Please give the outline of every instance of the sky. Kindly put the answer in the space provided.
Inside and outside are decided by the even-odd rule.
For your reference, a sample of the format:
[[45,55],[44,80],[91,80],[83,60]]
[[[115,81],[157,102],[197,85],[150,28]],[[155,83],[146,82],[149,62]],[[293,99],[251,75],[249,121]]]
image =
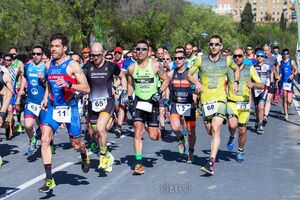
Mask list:
[[196,4],[202,4],[206,5],[215,6],[216,5],[216,1],[218,0],[187,0],[189,1]]

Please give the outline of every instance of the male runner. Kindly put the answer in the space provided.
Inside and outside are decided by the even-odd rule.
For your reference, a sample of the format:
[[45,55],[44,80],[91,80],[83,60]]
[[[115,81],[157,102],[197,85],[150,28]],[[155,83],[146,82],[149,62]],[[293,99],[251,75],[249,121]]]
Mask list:
[[107,172],[112,172],[112,167],[114,160],[113,155],[108,151],[107,146],[107,132],[110,128],[109,124],[113,116],[114,108],[114,99],[112,93],[112,83],[114,79],[114,76],[118,76],[121,81],[122,85],[123,91],[121,95],[121,101],[123,104],[127,103],[128,98],[127,93],[127,82],[126,78],[124,74],[117,65],[111,62],[104,59],[104,50],[102,44],[98,43],[93,43],[91,50],[91,55],[93,58],[93,62],[89,62],[90,66],[87,68],[86,73],[87,80],[91,88],[89,95],[89,100],[88,107],[91,125],[94,132],[98,141],[100,147],[100,151],[99,164],[98,169],[100,168]]
[[225,77],[228,73],[228,68],[232,68],[235,72],[234,73],[234,81],[233,86],[235,94],[238,90],[239,76],[239,69],[236,64],[232,61],[231,57],[221,57],[222,49],[222,38],[218,35],[214,35],[210,37],[209,46],[209,54],[204,57],[198,57],[194,64],[190,70],[191,74],[194,74],[198,69],[200,72],[201,82],[203,86],[203,91],[200,97],[203,112],[204,123],[208,134],[212,136],[211,145],[211,153],[210,158],[206,165],[200,168],[202,171],[209,175],[214,175],[214,166],[219,148],[220,144],[220,135],[221,127],[223,122],[226,117],[226,106],[227,100],[226,93],[224,85],[225,81]]
[[55,182],[52,175],[52,155],[50,145],[51,138],[61,123],[65,123],[68,131],[72,147],[76,150],[80,152],[82,160],[81,168],[84,173],[88,172],[90,168],[90,162],[87,150],[86,150],[84,142],[82,142],[80,138],[81,128],[80,118],[78,112],[78,105],[74,95],[75,91],[86,93],[90,93],[90,88],[79,64],[70,58],[67,60],[66,55],[68,41],[66,36],[60,33],[53,34],[50,39],[51,52],[53,60],[46,67],[47,71],[46,80],[48,82],[43,100],[41,103],[41,108],[47,111],[43,120],[42,135],[41,139],[42,143],[41,148],[42,158],[46,174],[45,184],[39,188],[39,192],[49,192],[51,188],[55,187]]
[[288,106],[292,104],[293,86],[294,82],[293,84],[294,77],[298,74],[298,68],[295,61],[290,59],[290,54],[288,49],[283,49],[282,52],[283,59],[280,63],[279,73],[282,86],[282,92],[283,108],[284,110],[285,120],[288,121]]
[[[152,140],[159,140],[160,136],[158,117],[159,112],[158,110],[159,104],[163,91],[167,88],[169,83],[169,79],[167,75],[164,71],[159,62],[153,60],[148,57],[149,46],[148,42],[144,41],[139,41],[136,46],[137,56],[137,62],[130,65],[128,69],[128,93],[130,102],[130,106],[135,108],[133,116],[134,126],[134,146],[135,156],[137,163],[134,170],[133,175],[139,175],[144,173],[144,167],[142,163],[142,138],[143,130],[146,123],[147,125],[147,130]],[[159,78],[163,80],[160,88],[157,87]],[[135,101],[133,106],[133,98],[132,100],[133,88],[135,92]]]
[[235,48],[233,56],[234,61],[240,69],[239,91],[235,94],[233,90],[234,77],[233,70],[229,70],[229,76],[228,80],[229,92],[227,106],[227,114],[228,116],[230,137],[228,142],[227,147],[229,151],[233,151],[235,146],[234,142],[235,138],[235,134],[237,127],[239,136],[238,141],[238,148],[236,160],[240,162],[244,161],[244,148],[246,141],[247,136],[246,133],[247,129],[246,127],[249,120],[250,114],[250,95],[252,87],[262,89],[263,85],[255,69],[252,64],[250,65],[244,64],[244,50],[241,48]]
[[35,136],[34,124],[35,120],[38,125],[39,125],[41,107],[40,105],[44,97],[45,91],[45,86],[39,77],[44,77],[46,72],[45,66],[46,66],[42,59],[43,54],[43,50],[41,46],[35,46],[32,50],[32,54],[33,62],[29,64],[25,64],[24,71],[24,78],[20,90],[21,93],[24,93],[24,87],[27,81],[27,95],[24,113],[25,126],[25,130],[29,138],[29,146],[26,153],[30,156],[33,154],[36,148],[37,140]]

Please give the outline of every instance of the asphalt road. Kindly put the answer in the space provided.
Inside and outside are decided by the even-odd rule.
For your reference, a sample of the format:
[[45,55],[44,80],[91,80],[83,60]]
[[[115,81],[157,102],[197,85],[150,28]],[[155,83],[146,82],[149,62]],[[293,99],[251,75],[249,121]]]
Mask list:
[[5,141],[3,133],[1,136],[3,140],[0,144],[0,154],[3,158],[4,164],[0,169],[0,200],[5,199],[74,199],[144,199],[227,199],[234,200],[253,199],[262,200],[300,199],[300,136],[299,132],[300,122],[298,112],[300,108],[297,101],[290,110],[290,121],[286,122],[281,112],[282,108],[280,104],[273,106],[264,135],[257,135],[253,128],[254,122],[252,115],[248,129],[248,139],[245,149],[245,160],[242,164],[235,161],[235,153],[227,151],[226,146],[228,135],[227,125],[222,127],[221,146],[218,156],[218,161],[215,166],[215,175],[210,177],[206,176],[199,170],[209,156],[210,142],[211,137],[207,135],[203,126],[202,117],[197,123],[197,139],[195,151],[195,164],[186,164],[186,156],[180,156],[177,152],[177,144],[176,137],[172,134],[157,142],[151,141],[145,132],[143,142],[144,146],[143,153],[146,168],[145,174],[141,176],[132,176],[132,169],[134,164],[133,137],[132,129],[127,126],[124,127],[125,135],[122,139],[116,139],[113,134],[109,134],[110,148],[115,160],[112,173],[106,174],[97,169],[98,159],[96,154],[91,154],[92,165],[89,174],[84,174],[81,170],[79,153],[72,150],[67,134],[65,129],[60,129],[57,134],[55,140],[57,147],[56,153],[53,158],[54,177],[57,185],[52,191],[46,194],[36,192],[42,184],[45,176],[39,149],[33,156],[29,157],[25,155],[28,143],[26,134],[17,135],[10,141]]

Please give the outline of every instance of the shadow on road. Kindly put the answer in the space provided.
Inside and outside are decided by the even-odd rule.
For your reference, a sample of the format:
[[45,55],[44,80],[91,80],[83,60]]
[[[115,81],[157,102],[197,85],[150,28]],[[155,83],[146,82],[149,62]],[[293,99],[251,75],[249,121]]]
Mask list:
[[[228,161],[235,160],[236,156],[235,157],[235,152],[234,152],[219,150],[217,155],[216,162],[219,162],[219,160]],[[202,150],[203,152],[204,153],[209,155],[210,154],[210,150]]]
[[83,185],[88,185],[89,183],[89,182],[85,180],[87,179],[86,177],[75,174],[68,174],[68,172],[66,171],[59,171],[55,173],[54,172],[54,176],[53,174],[56,184],[56,185],[67,184],[74,186]]
[[[117,160],[115,160],[115,164],[117,165],[126,164],[133,170],[136,164],[136,160],[134,155],[128,155],[125,157],[121,157],[119,161]],[[149,168],[154,166],[154,164],[156,164],[157,159],[155,158],[143,157],[142,159],[142,163],[144,166]]]
[[0,155],[3,157],[13,154],[15,154],[19,153],[19,151],[14,149],[19,147],[15,145],[4,144],[0,144]]

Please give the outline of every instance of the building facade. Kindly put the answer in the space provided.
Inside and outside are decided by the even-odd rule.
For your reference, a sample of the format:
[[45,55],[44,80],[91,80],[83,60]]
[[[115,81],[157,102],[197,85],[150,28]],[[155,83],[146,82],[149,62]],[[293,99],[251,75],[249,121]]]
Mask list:
[[292,4],[290,0],[217,0],[217,6],[213,10],[218,14],[224,15],[228,15],[232,16],[235,21],[240,21],[241,17],[240,17],[243,10],[247,2],[251,4],[255,22],[279,22],[282,12],[284,12],[284,15],[288,22],[295,21],[296,19],[296,14],[294,8],[294,4]]

